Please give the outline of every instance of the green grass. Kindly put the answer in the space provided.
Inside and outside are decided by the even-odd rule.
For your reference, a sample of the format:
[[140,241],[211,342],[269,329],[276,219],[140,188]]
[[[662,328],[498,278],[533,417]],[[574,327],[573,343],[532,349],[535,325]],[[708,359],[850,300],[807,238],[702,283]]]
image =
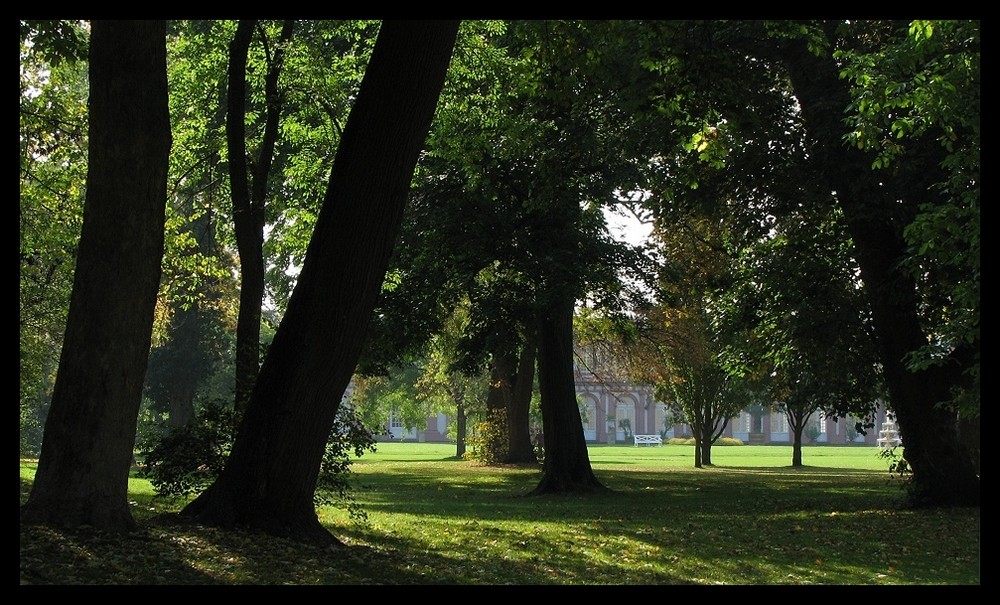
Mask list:
[[[33,584],[555,584],[665,584],[980,585],[980,508],[903,510],[899,479],[892,479],[874,447],[806,446],[802,468],[792,469],[790,446],[714,447],[712,468],[694,469],[692,446],[635,447],[595,445],[589,449],[595,474],[611,491],[601,495],[524,497],[540,479],[537,468],[489,468],[456,459],[453,444],[381,443],[377,453],[364,456],[352,466],[357,499],[369,516],[367,524],[353,523],[343,508],[321,507],[320,519],[348,548],[319,549],[256,534],[199,527],[173,515],[184,503],[155,497],[147,481],[132,479],[129,498],[142,529],[135,536],[117,537],[84,530],[68,532],[41,527],[21,527],[21,578]],[[21,502],[29,490],[34,467],[21,463]]]

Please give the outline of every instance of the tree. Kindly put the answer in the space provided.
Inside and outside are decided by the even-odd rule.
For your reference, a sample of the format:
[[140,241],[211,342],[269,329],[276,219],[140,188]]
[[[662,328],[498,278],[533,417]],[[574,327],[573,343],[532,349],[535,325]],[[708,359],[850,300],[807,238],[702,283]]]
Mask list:
[[[604,303],[620,303],[617,270],[627,256],[605,235],[601,206],[615,199],[612,192],[631,167],[630,120],[607,89],[593,74],[607,68],[602,62],[596,67],[559,41],[566,34],[589,48],[602,48],[597,32],[588,38],[585,27],[567,23],[511,23],[469,40],[479,52],[457,66],[456,92],[447,91],[442,104],[442,117],[432,135],[430,150],[396,256],[392,287],[384,294],[369,346],[370,359],[377,360],[378,353],[407,351],[403,342],[425,342],[460,299],[471,301],[470,319],[461,345],[467,352],[462,366],[490,367],[492,389],[488,405],[499,429],[489,433],[507,437],[507,462],[535,462],[527,421],[536,356],[542,365],[537,340],[539,308],[548,312],[552,301],[540,294],[544,284],[555,294],[571,297],[569,321],[576,300],[593,289]],[[574,394],[560,405],[577,409],[572,380],[558,392]],[[572,345],[568,340],[567,357],[557,361],[572,368]],[[573,372],[562,372],[553,373],[570,380]],[[612,51],[599,56],[611,62]]]
[[[294,30],[294,20],[285,20],[276,47],[268,52],[268,67],[265,79],[265,126],[257,154],[248,167],[246,131],[247,84],[246,77],[249,47],[258,21],[241,19],[230,46],[226,129],[234,227],[240,260],[240,303],[237,323],[235,373],[235,409],[242,412],[245,408],[258,372],[262,304],[265,290],[265,263],[263,251],[266,200],[273,156],[278,137],[279,120],[284,96],[278,90],[278,80],[282,70],[286,48]],[[267,43],[266,32],[261,29],[261,36]]]
[[407,364],[392,368],[384,374],[374,375],[355,374],[349,402],[364,426],[375,435],[385,435],[391,429],[390,422],[394,420],[406,429],[421,426],[434,411],[420,395],[417,384],[425,372],[424,360],[420,359]]
[[738,265],[743,272],[730,298],[751,337],[739,344],[746,358],[756,358],[762,364],[756,373],[769,376],[767,381],[772,398],[788,419],[793,437],[792,466],[802,466],[802,432],[813,413],[819,411],[830,417],[857,416],[867,427],[873,427],[877,405],[885,397],[868,305],[857,277],[858,269],[850,255],[850,240],[835,208],[829,208],[826,216],[818,209],[808,213],[790,213],[776,224],[772,236],[745,250]]
[[227,465],[217,480],[183,511],[204,522],[224,526],[245,525],[277,535],[320,544],[339,543],[318,521],[312,499],[323,453],[338,407],[359,357],[368,324],[402,220],[409,185],[441,91],[457,33],[458,22],[383,22],[373,54],[337,151],[327,193],[298,281],[262,366]]
[[979,473],[980,349],[979,323],[981,258],[980,231],[981,134],[980,123],[980,22],[976,20],[916,20],[900,26],[881,48],[838,49],[834,55],[842,61],[842,74],[852,82],[849,143],[877,153],[872,169],[896,171],[900,162],[906,162],[911,141],[921,141],[925,147],[936,148],[941,161],[938,182],[929,186],[933,196],[916,195],[921,201],[912,222],[902,230],[910,254],[904,266],[920,288],[921,321],[925,331],[933,335],[924,346],[908,355],[906,365],[913,370],[938,365],[960,364],[961,374],[952,386],[950,407],[958,412],[960,437]]
[[870,300],[886,381],[914,477],[910,484],[911,502],[916,505],[979,505],[979,477],[960,436],[956,413],[950,405],[954,388],[961,386],[970,361],[978,358],[978,338],[950,347],[942,363],[907,365],[908,357],[925,348],[931,339],[921,324],[920,303],[914,278],[904,270],[908,256],[903,227],[913,222],[920,199],[929,199],[940,205],[949,192],[938,193],[934,186],[947,178],[941,173],[945,154],[933,131],[914,135],[891,172],[873,170],[874,157],[863,149],[844,144],[850,133],[842,121],[844,111],[851,106],[851,82],[840,78],[841,70],[828,48],[863,48],[871,42],[878,48],[881,36],[891,37],[898,27],[894,24],[876,24],[861,38],[834,22],[826,22],[811,30],[830,46],[816,48],[800,37],[778,43],[778,52],[789,75],[809,131],[812,161],[822,164],[827,182],[844,214],[853,241],[867,296]]
[[[160,289],[160,321],[165,324],[163,337],[155,338],[150,354],[145,382],[145,392],[155,410],[168,412],[167,427],[174,428],[185,426],[196,414],[196,401],[200,392],[205,392],[211,379],[223,374],[231,376],[232,322],[228,311],[234,288],[231,271],[219,271],[211,265],[222,265],[226,257],[215,237],[215,218],[209,209],[196,217],[182,215],[199,214],[193,199],[181,201],[181,196],[175,193],[173,218],[182,218],[186,228],[172,233],[163,264],[163,278]],[[233,381],[227,379],[228,387],[213,396],[230,399]],[[183,210],[177,206],[188,206]]]
[[[650,62],[672,84],[682,120],[681,135],[692,156],[688,161],[664,163],[665,186],[657,196],[669,200],[684,187],[704,191],[713,174],[730,174],[707,189],[725,188],[742,207],[748,231],[767,232],[772,217],[780,218],[799,205],[804,209],[840,208],[870,307],[891,406],[909,408],[897,411],[901,430],[917,434],[906,445],[919,461],[914,466],[914,502],[937,503],[978,502],[978,479],[955,429],[954,393],[977,393],[978,260],[977,236],[956,236],[954,220],[965,220],[978,233],[978,25],[940,28],[955,37],[939,42],[911,44],[906,38],[922,39],[933,28],[897,22],[814,22],[713,21],[672,23]],[[933,257],[907,248],[906,232],[919,239],[932,232],[945,237],[942,248],[962,251],[946,269]],[[933,316],[948,335],[943,339],[923,326]],[[966,287],[953,287],[950,275],[967,275]],[[950,292],[956,304],[941,305],[943,292]],[[971,92],[953,95],[949,86]],[[930,350],[934,352],[932,367],[926,367]],[[920,265],[918,281],[910,270]]]
[[[520,196],[509,193],[521,187],[520,174],[509,174],[503,132],[516,127],[518,116],[509,115],[508,101],[518,91],[514,67],[519,61],[502,42],[507,28],[502,22],[465,22],[435,125],[428,139],[428,153],[419,165],[413,194],[393,260],[389,283],[384,287],[360,369],[366,374],[379,373],[410,358],[422,356],[428,342],[443,331],[449,317],[461,306],[469,310],[450,365],[468,375],[477,375],[490,368],[489,419],[496,420],[498,430],[485,430],[499,441],[483,460],[498,462],[535,462],[526,419],[533,379],[514,394],[515,368],[524,338],[530,287],[518,268],[517,253]],[[533,374],[534,350],[528,346],[529,363]]]
[[572,322],[575,303],[594,291],[606,302],[622,291],[617,273],[623,253],[607,238],[601,208],[615,198],[614,192],[633,174],[635,151],[629,147],[640,131],[618,95],[619,82],[601,78],[613,73],[625,80],[637,69],[610,69],[618,49],[627,54],[631,37],[612,26],[547,21],[509,23],[504,42],[512,59],[509,69],[513,84],[502,93],[506,107],[494,120],[483,120],[484,129],[471,128],[464,139],[450,139],[457,148],[444,150],[452,161],[450,174],[469,175],[469,185],[461,192],[488,216],[501,216],[502,229],[487,239],[486,261],[477,265],[475,279],[482,279],[504,298],[482,297],[483,308],[510,311],[485,316],[495,318],[491,354],[499,385],[525,343],[529,355],[535,338],[545,454],[542,479],[533,493],[603,490],[590,468],[574,386]]
[[477,413],[481,415],[484,401],[487,397],[487,385],[481,373],[468,374],[456,368],[454,363],[457,340],[460,335],[461,324],[467,319],[466,309],[459,308],[448,321],[444,329],[432,339],[426,366],[416,384],[420,398],[429,403],[431,410],[444,410],[455,420],[456,456],[462,458],[466,453],[466,444],[468,433],[468,419]]
[[[367,21],[273,21],[173,20],[168,46],[175,143],[171,169],[171,204],[168,208],[168,235],[162,305],[203,305],[197,294],[203,281],[234,281],[241,302],[226,298],[226,310],[236,323],[236,399],[241,410],[260,366],[262,330],[272,331],[284,309],[321,202],[323,187],[346,114],[372,43]],[[218,256],[192,256],[188,262],[174,262],[178,257],[189,258],[183,235],[189,222],[198,220],[207,217],[221,244]]]
[[31,495],[21,511],[21,521],[66,526],[89,525],[111,531],[126,531],[135,527],[127,500],[127,483],[150,340],[163,251],[168,157],[171,143],[166,74],[166,25],[164,21],[94,21],[91,25],[89,60],[90,93],[88,174],[84,217],[67,326],[50,412],[46,422],[38,468]]
[[709,314],[708,305],[682,308],[659,304],[645,310],[634,332],[618,341],[615,347],[629,374],[642,383],[653,385],[656,398],[667,403],[677,412],[677,419],[690,425],[695,442],[694,466],[698,468],[711,464],[711,447],[723,433],[730,419],[754,402],[757,396],[745,376],[729,367],[724,345],[730,335],[717,333],[717,323]]

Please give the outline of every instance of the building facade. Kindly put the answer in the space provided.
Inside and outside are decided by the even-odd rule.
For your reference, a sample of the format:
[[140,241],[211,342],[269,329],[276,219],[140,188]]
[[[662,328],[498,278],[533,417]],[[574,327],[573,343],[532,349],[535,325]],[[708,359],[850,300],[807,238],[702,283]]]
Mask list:
[[[653,387],[635,384],[616,376],[610,364],[594,351],[577,352],[574,366],[576,390],[585,438],[588,443],[632,444],[632,435],[659,435],[664,439],[691,437],[689,425],[670,423],[667,405],[654,399]],[[856,418],[830,418],[819,412],[814,413],[807,428],[803,433],[803,444],[858,445],[876,445],[879,433],[887,419],[886,409],[880,405],[876,418],[876,426],[862,435],[855,430]],[[792,444],[793,436],[785,415],[778,411],[765,411],[756,415],[748,408],[730,420],[722,436],[738,439],[747,444]],[[425,442],[449,442],[454,440],[448,434],[448,417],[443,413],[428,418],[424,427],[408,428],[394,416],[389,421],[389,439]]]
[[[633,384],[617,376],[612,366],[595,351],[577,352],[575,367],[576,390],[583,420],[585,436],[589,443],[630,443],[632,434],[659,434],[665,440],[676,437],[690,437],[692,433],[688,424],[670,424],[667,405],[655,400],[652,387]],[[793,436],[784,413],[777,411],[768,411],[754,415],[749,408],[728,422],[722,436],[739,439],[747,444],[792,444]],[[837,445],[858,444],[876,445],[879,432],[887,417],[885,408],[881,405],[876,416],[876,426],[861,436],[855,429],[856,418],[828,418],[820,412],[814,413],[803,435],[803,444],[813,443]],[[814,440],[807,438],[808,432],[816,436]]]

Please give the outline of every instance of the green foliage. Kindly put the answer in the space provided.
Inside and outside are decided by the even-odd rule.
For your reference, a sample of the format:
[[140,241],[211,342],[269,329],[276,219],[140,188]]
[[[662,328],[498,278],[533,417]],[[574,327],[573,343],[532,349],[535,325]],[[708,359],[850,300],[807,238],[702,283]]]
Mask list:
[[355,375],[352,380],[353,387],[349,400],[349,404],[367,428],[375,434],[382,434],[385,428],[393,417],[405,427],[410,428],[422,425],[430,414],[426,401],[420,397],[416,384],[425,370],[420,364],[412,363],[393,368],[385,374],[368,376]]
[[[196,416],[188,425],[163,431],[160,424],[162,418],[146,406],[137,445],[141,476],[149,480],[159,496],[187,497],[201,492],[215,480],[223,469],[234,441],[238,420],[230,401],[216,400],[202,405]],[[365,511],[358,506],[351,491],[349,476],[352,461],[368,452],[375,452],[375,438],[348,406],[341,406],[325,449],[314,497],[317,506],[333,505],[346,509],[352,519],[360,523],[368,520]]]
[[30,454],[40,449],[42,423],[46,415],[52,386],[59,358],[71,292],[77,245],[80,234],[85,190],[87,134],[87,64],[79,59],[85,56],[86,38],[82,40],[81,53],[59,45],[74,47],[83,33],[78,24],[67,22],[21,21],[19,116],[20,120],[19,277],[19,377],[20,445],[23,453]]
[[906,491],[912,491],[913,486],[911,482],[913,474],[908,462],[903,455],[899,446],[895,446],[890,448],[879,448],[878,457],[886,462],[889,475],[891,481],[897,481],[900,488]]
[[43,424],[35,410],[28,406],[22,404],[19,409],[19,451],[22,458],[28,457],[35,458],[39,455],[41,447]]
[[877,36],[864,37],[878,42],[843,49],[834,54],[843,66],[842,77],[852,82],[852,102],[847,119],[853,130],[845,137],[846,142],[873,153],[872,168],[930,185],[907,201],[909,218],[904,233],[909,249],[903,265],[919,285],[924,328],[933,338],[906,357],[910,369],[918,370],[959,361],[964,373],[961,386],[955,388],[950,406],[970,416],[979,414],[980,370],[980,255],[981,113],[980,20],[914,20],[904,24],[885,25]]
[[[675,437],[665,440],[664,445],[676,445],[693,446],[697,444],[697,440],[693,437]],[[746,444],[743,441],[737,438],[727,437],[719,437],[713,444],[713,446],[742,446]]]
[[359,504],[351,488],[350,476],[352,462],[365,454],[376,451],[376,442],[372,432],[366,429],[360,419],[349,406],[340,406],[323,456],[314,499],[317,506],[333,505],[347,510],[350,518],[357,523],[364,523],[368,521],[367,513]]
[[55,65],[65,62],[81,61],[86,59],[89,45],[87,22],[76,20],[20,20],[20,37],[22,46],[28,45],[46,61]]
[[146,445],[155,443],[162,439],[164,435],[168,432],[168,420],[169,416],[167,412],[154,410],[155,404],[148,398],[144,397],[141,403],[137,421],[136,444],[136,452]]
[[821,434],[820,428],[814,424],[809,424],[804,430],[804,436],[808,439],[810,443],[815,443]]
[[158,494],[162,496],[187,496],[198,493],[208,487],[221,472],[231,449],[237,426],[237,419],[230,402],[212,401],[203,405],[193,420],[185,426],[169,430],[163,436],[142,435],[143,441],[138,444],[138,456],[141,460],[140,476],[149,479]]
[[505,409],[495,409],[487,412],[485,420],[476,424],[472,433],[468,438],[469,449],[465,453],[465,459],[473,460],[486,465],[497,464],[506,458],[508,445],[507,434],[507,421]]

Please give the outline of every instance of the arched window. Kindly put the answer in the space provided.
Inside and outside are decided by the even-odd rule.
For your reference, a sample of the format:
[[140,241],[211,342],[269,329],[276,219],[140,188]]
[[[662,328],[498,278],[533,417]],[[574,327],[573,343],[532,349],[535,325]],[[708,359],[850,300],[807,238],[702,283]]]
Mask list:
[[617,402],[615,414],[617,428],[617,432],[626,437],[634,434],[636,401],[634,397],[626,395]]

